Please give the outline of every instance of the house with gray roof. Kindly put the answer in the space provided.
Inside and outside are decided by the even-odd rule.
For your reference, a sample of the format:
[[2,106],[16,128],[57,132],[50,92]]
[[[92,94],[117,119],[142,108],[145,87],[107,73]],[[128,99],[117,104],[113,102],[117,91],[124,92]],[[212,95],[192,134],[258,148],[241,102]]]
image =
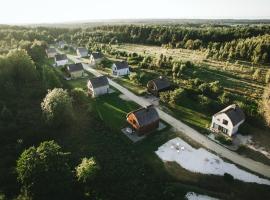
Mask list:
[[88,50],[84,47],[78,47],[76,51],[76,52],[78,56],[78,57],[82,58],[83,57],[87,57],[88,55]]
[[102,53],[98,52],[92,52],[90,56],[90,63],[91,65],[95,65],[101,62],[103,58],[103,57]]
[[155,130],[159,127],[159,121],[160,119],[156,109],[155,109],[153,105],[148,105],[150,106],[140,108],[140,109],[133,111],[127,114],[126,119],[127,117],[127,121],[135,131],[136,131],[137,135],[141,136],[149,133]]
[[57,44],[58,47],[62,49],[66,46],[67,46],[67,43],[64,41],[58,41]]
[[112,66],[112,74],[116,76],[120,76],[129,75],[130,73],[129,66],[127,62],[125,61],[119,61],[115,62]]
[[75,63],[77,64],[72,64],[68,65],[66,69],[67,69],[68,74],[71,76],[69,77],[73,79],[77,78],[85,76],[84,75],[84,69],[82,63]]
[[54,58],[57,53],[56,49],[51,47],[47,49],[46,48],[46,53],[49,59],[50,58]]
[[67,54],[59,54],[55,55],[55,60],[56,66],[63,66],[67,64],[68,64],[68,59],[66,55]]
[[225,134],[231,137],[232,136],[236,134],[240,125],[245,121],[245,115],[241,108],[239,108],[239,106],[235,104],[232,104],[219,112],[212,116],[212,121],[210,129],[215,132],[220,132]]
[[95,77],[88,80],[87,84],[88,92],[90,96],[95,97],[106,94],[109,92],[109,84],[108,80],[106,76],[98,76],[100,77]]
[[154,94],[152,95],[158,96],[160,92],[168,90],[171,88],[171,84],[170,84],[169,80],[162,76],[161,76],[157,78],[149,81],[147,84],[147,88],[148,92]]

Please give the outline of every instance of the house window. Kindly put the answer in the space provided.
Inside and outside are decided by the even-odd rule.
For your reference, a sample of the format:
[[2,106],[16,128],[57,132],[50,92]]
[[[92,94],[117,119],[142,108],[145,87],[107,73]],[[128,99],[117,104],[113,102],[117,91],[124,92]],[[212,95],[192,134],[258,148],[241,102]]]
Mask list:
[[228,121],[224,119],[223,118],[223,123],[224,125],[228,125]]

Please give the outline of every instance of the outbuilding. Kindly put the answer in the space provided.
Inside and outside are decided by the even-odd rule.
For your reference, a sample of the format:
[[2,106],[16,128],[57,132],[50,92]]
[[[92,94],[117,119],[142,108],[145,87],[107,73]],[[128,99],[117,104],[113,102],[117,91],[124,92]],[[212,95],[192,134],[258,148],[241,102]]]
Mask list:
[[162,76],[161,76],[157,78],[149,81],[147,84],[147,88],[148,92],[154,94],[152,95],[158,96],[160,92],[168,90],[171,88],[171,84],[170,83],[167,79]]
[[78,56],[78,57],[82,58],[83,57],[87,57],[88,55],[88,50],[84,47],[78,47],[76,51],[76,52]]
[[126,118],[128,123],[132,126],[133,129],[135,129],[136,133],[140,136],[147,134],[154,130],[156,130],[159,126],[159,116],[156,110],[153,105],[151,105],[149,106],[140,108],[140,109],[133,111],[127,114]]
[[68,64],[68,59],[66,55],[67,54],[59,54],[55,55],[55,60],[56,66],[63,66],[67,64]]
[[95,77],[88,80],[87,86],[88,88],[88,92],[90,96],[95,97],[109,93],[109,84],[108,80],[106,76],[98,76],[100,77]]
[[92,54],[91,52],[90,59],[90,63],[91,65],[95,65],[101,62],[103,58],[103,57],[102,53],[98,52],[93,52]]
[[214,115],[213,115],[210,129],[215,132],[220,132],[226,134],[231,137],[232,136],[237,133],[239,127],[245,120],[245,115],[241,108],[235,104],[232,104]]
[[119,62],[115,62],[112,66],[112,74],[116,76],[120,76],[129,75],[130,72],[128,63],[125,61],[117,61]]
[[84,69],[82,63],[78,63],[74,64],[71,64],[67,66],[67,72],[69,73],[70,77],[74,79],[76,78],[83,77],[84,75]]

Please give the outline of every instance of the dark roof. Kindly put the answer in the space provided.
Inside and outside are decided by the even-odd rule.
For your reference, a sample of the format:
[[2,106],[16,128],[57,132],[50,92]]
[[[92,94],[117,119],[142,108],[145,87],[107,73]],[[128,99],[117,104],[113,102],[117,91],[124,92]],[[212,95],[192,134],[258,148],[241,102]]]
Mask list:
[[83,70],[83,66],[82,63],[75,63],[77,64],[72,64],[68,65],[68,67],[67,68],[69,72],[72,72],[79,71]]
[[155,108],[151,105],[150,106],[141,108],[132,112],[131,112],[127,115],[129,115],[133,113],[135,116],[138,122],[141,127],[144,126],[148,125],[159,120],[159,116]]
[[56,62],[57,61],[64,60],[68,59],[67,58],[66,54],[59,54],[55,55]]
[[93,88],[96,88],[108,85],[109,84],[108,80],[106,76],[98,76],[100,77],[95,77],[88,80],[90,81]]
[[170,81],[169,83],[168,79],[165,78],[161,76],[160,77],[152,80],[147,83],[152,82],[156,85],[157,90],[162,90],[170,87]]
[[115,61],[116,68],[119,69],[124,69],[129,68],[129,66],[127,62],[125,61],[121,61],[119,62],[118,60],[116,63]]
[[243,120],[245,120],[245,115],[241,108],[235,104],[233,104],[229,106],[222,110],[216,114],[215,115],[219,114],[224,113],[228,116],[231,121],[233,125],[235,125],[242,121]]
[[56,53],[57,52],[55,48],[49,48],[45,51],[48,53]]
[[103,55],[99,52],[94,52],[91,54],[94,58],[95,59],[99,59],[103,57]]
[[88,53],[88,50],[84,47],[78,47],[77,50],[81,53]]

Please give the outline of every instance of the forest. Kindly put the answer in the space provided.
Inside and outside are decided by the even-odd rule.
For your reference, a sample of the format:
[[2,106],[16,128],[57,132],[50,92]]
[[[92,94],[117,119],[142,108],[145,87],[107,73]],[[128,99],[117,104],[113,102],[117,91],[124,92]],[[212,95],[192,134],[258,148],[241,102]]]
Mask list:
[[[230,60],[239,59],[257,64],[270,65],[270,25],[224,26],[205,25],[176,25],[170,26],[144,25],[102,26],[81,29],[8,26],[0,26],[0,153],[1,157],[0,168],[0,199],[24,200],[49,199],[91,199],[96,200],[123,199],[178,199],[190,190],[204,193],[208,191],[223,198],[255,199],[259,193],[261,197],[269,195],[269,187],[255,184],[248,184],[235,180],[226,180],[214,176],[198,177],[191,173],[184,171],[184,175],[194,178],[196,183],[186,177],[179,181],[165,170],[160,160],[152,155],[157,145],[163,143],[172,135],[155,135],[144,143],[132,145],[113,128],[100,119],[100,114],[95,108],[98,104],[96,100],[89,99],[84,89],[74,87],[66,82],[56,69],[51,67],[51,62],[46,56],[45,50],[51,44],[63,40],[76,46],[86,46],[90,51],[99,50],[110,55],[127,59],[129,63],[138,65],[139,69],[161,71],[173,79],[176,86],[186,86],[181,89],[163,93],[161,97],[162,101],[167,102],[178,103],[187,97],[191,97],[206,107],[220,107],[235,100],[244,102],[243,106],[251,121],[259,116],[257,99],[262,97],[243,98],[240,94],[233,95],[225,91],[218,81],[207,82],[197,78],[195,71],[199,71],[201,66],[193,62],[179,61],[161,54],[158,58],[113,50],[112,45],[124,43],[145,44],[177,49],[181,48],[202,51],[206,51],[209,58],[220,60]],[[264,85],[270,81],[270,72],[265,79],[261,79],[262,72],[253,70],[251,79]],[[265,115],[269,122],[269,89],[266,88],[264,97]],[[146,75],[144,72],[134,71],[138,73],[129,78],[141,85]],[[131,106],[134,110],[137,105],[131,104],[126,105],[124,101],[114,100],[116,104],[120,103],[124,111],[128,111],[126,107]]]

